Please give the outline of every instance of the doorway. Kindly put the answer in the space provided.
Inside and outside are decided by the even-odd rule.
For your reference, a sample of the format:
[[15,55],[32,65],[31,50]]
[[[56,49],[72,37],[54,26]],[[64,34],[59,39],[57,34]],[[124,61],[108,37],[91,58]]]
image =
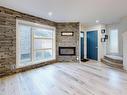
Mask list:
[[80,42],[81,40],[80,48],[80,52],[81,60],[85,59],[84,58],[84,32],[81,32],[80,35]]
[[88,31],[87,34],[87,58],[90,59],[94,60],[98,60],[98,31]]

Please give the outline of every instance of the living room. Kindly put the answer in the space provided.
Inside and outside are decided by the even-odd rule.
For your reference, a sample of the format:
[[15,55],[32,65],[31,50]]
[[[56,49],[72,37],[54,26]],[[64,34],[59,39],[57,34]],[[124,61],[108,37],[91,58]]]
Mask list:
[[115,0],[75,0],[77,1],[69,0],[37,0],[1,0],[0,3],[0,95],[63,95],[127,95],[126,87],[127,89],[127,47],[126,43],[127,39],[127,12],[126,1],[122,0],[115,1]]

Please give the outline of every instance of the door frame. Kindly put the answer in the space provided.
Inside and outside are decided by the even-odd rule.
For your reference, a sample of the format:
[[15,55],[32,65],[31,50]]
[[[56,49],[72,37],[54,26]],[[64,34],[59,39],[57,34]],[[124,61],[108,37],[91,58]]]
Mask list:
[[97,38],[98,40],[97,45],[98,49],[97,47],[98,51],[97,54],[98,52],[97,57],[97,61],[99,61],[99,31],[95,29],[96,30],[87,30],[85,35],[86,35],[85,39],[86,37],[86,59],[87,57],[87,32],[92,32],[93,31],[97,32]]
[[[83,31],[81,31],[80,34],[83,33],[84,35],[84,53],[83,51],[84,55],[84,59],[85,57],[85,32]],[[81,59],[81,35],[80,37],[80,61]]]

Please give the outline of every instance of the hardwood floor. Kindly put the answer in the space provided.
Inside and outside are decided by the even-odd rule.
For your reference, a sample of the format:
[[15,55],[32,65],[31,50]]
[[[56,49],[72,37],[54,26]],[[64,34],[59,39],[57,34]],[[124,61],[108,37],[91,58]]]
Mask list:
[[103,65],[93,62],[86,62],[89,64],[81,63],[58,63],[50,65],[36,69],[32,70],[22,73],[17,74],[3,78],[0,79],[0,95],[127,95],[127,73],[121,70],[111,68],[107,66]]

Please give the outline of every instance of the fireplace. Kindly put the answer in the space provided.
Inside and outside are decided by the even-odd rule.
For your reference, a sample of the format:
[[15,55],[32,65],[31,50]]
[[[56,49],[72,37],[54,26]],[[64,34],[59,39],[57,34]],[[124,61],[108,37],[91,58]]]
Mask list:
[[76,54],[76,47],[59,47],[59,55],[62,56],[75,56]]

